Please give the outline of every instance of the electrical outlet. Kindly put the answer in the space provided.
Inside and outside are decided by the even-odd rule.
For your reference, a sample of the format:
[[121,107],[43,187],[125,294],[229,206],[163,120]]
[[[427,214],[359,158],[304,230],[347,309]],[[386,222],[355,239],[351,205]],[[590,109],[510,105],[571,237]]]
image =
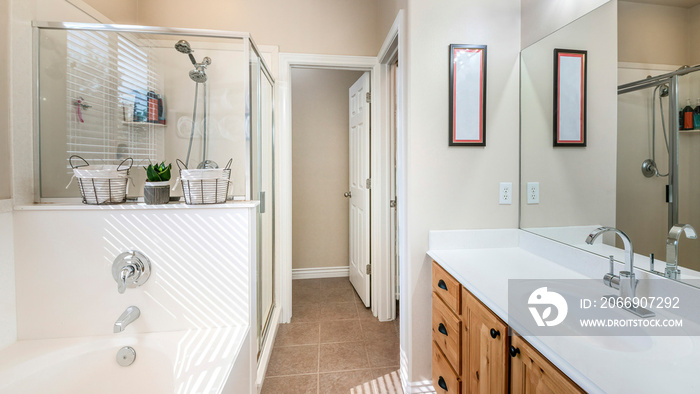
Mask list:
[[503,182],[499,184],[499,204],[504,205],[508,205],[512,204],[512,183],[505,183]]
[[527,185],[527,203],[530,204],[539,204],[539,183],[537,182],[528,182]]

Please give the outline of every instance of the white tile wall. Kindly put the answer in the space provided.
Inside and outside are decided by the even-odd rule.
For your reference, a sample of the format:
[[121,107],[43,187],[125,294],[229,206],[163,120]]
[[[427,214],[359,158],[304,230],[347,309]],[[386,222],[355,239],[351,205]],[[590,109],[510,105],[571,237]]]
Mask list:
[[[113,324],[126,307],[136,304],[141,310],[141,317],[126,329],[135,332],[152,332],[204,327],[216,327],[249,323],[249,257],[250,245],[249,226],[253,208],[233,208],[224,210],[190,209],[186,210],[18,211],[14,217],[17,267],[17,329],[19,339],[34,339],[99,335],[112,335]],[[153,265],[152,277],[141,287],[128,289],[124,294],[119,294],[111,273],[112,262],[116,256],[130,249],[137,249],[150,258]]]

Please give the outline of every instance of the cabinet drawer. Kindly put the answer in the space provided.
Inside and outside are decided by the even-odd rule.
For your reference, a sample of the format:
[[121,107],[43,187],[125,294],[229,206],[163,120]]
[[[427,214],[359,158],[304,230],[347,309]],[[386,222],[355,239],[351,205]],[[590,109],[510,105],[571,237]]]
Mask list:
[[450,365],[447,359],[442,352],[437,344],[433,341],[433,352],[432,361],[433,369],[433,384],[434,388],[438,394],[450,394],[454,393],[459,394],[461,391],[461,381]]
[[432,284],[434,292],[440,296],[445,303],[455,314],[459,314],[461,310],[461,284],[449,274],[437,263],[433,261],[433,265],[432,276],[433,274]]
[[455,371],[461,371],[461,326],[462,322],[434,292],[433,294],[433,308],[432,325],[433,339],[439,346]]

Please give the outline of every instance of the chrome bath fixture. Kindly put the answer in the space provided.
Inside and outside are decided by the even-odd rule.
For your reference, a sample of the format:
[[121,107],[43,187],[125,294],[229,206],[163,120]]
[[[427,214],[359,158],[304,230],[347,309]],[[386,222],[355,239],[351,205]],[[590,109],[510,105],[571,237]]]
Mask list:
[[[585,242],[591,246],[597,237],[606,232],[614,232],[622,239],[625,251],[625,257],[626,271],[619,271],[619,275],[614,275],[614,258],[610,255],[610,272],[604,275],[603,280],[605,285],[619,290],[619,297],[634,299],[636,292],[637,281],[633,269],[633,261],[634,255],[632,243],[628,236],[620,230],[610,227],[600,227],[589,234]],[[654,313],[644,308],[631,306],[630,308],[623,308],[638,316],[644,318],[656,316]]]
[[135,360],[136,356],[136,352],[132,347],[128,346],[124,346],[117,352],[116,360],[119,365],[123,367],[130,366]]
[[113,332],[118,333],[122,332],[126,327],[140,317],[140,309],[135,306],[129,306],[120,316],[114,324]]
[[142,253],[138,251],[130,251],[120,254],[114,261],[112,267],[112,273],[114,280],[117,281],[119,294],[123,294],[127,288],[134,288],[140,286],[147,281],[151,273],[151,264],[149,259]]
[[192,129],[185,163],[185,167],[189,167],[189,160],[191,152],[196,122],[196,118],[199,84],[203,84],[204,88],[203,97],[203,129],[202,134],[203,138],[202,161],[198,164],[197,168],[218,168],[218,165],[213,161],[207,159],[208,136],[207,133],[207,115],[208,109],[207,100],[208,92],[206,68],[212,63],[211,58],[205,56],[200,64],[198,63],[193,55],[194,51],[186,40],[180,40],[174,46],[176,50],[182,53],[187,54],[191,62],[195,68],[189,72],[189,76],[195,83],[194,107],[192,121]]
[[686,224],[676,224],[670,229],[666,242],[666,266],[664,276],[671,279],[680,280],[680,271],[678,268],[678,243],[682,233],[685,232],[686,237],[689,239],[697,239],[697,234],[693,226]]

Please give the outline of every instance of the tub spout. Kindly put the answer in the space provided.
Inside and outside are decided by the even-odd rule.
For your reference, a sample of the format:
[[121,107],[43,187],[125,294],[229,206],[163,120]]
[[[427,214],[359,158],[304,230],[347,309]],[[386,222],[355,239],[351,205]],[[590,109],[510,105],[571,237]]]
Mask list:
[[114,325],[114,333],[118,333],[123,331],[126,327],[140,317],[140,311],[138,307],[134,306],[129,306],[121,315]]

